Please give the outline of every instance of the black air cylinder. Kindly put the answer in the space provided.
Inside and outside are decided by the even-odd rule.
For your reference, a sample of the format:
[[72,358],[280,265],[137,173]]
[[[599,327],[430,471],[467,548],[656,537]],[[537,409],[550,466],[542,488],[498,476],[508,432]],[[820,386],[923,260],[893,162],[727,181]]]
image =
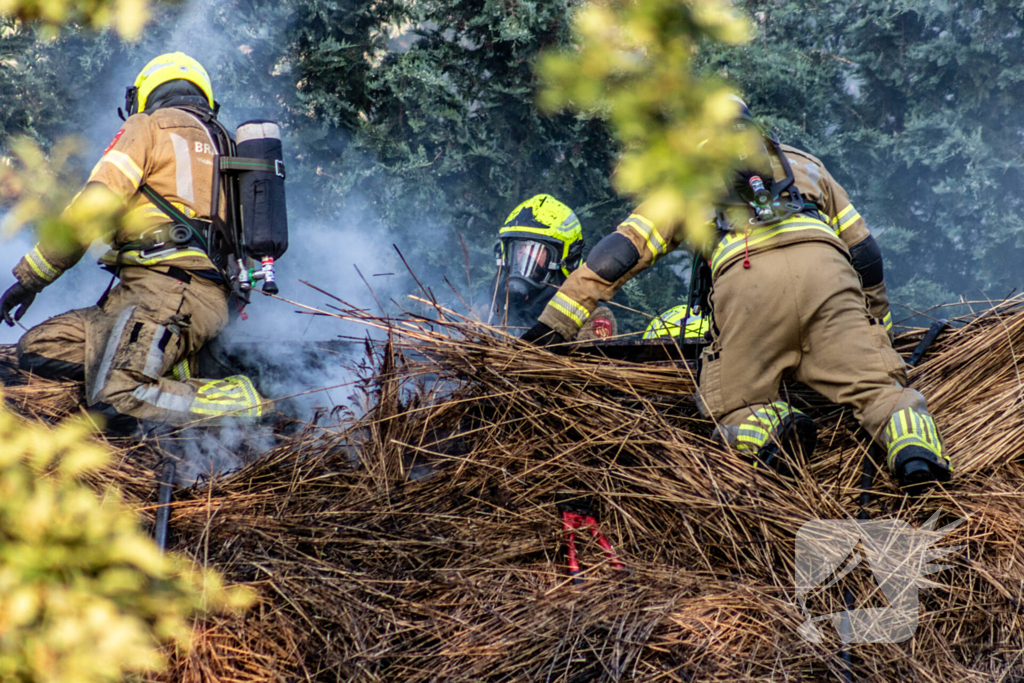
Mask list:
[[278,260],[288,248],[288,234],[285,195],[285,177],[279,126],[274,121],[256,120],[242,123],[236,131],[237,157],[263,159],[274,162],[274,171],[264,170],[243,171],[239,175],[239,189],[246,254],[252,258],[260,261],[266,257]]

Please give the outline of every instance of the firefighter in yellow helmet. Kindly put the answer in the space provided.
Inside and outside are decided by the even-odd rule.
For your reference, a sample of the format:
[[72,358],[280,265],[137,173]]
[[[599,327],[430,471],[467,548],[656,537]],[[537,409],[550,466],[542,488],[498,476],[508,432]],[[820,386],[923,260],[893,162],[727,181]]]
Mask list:
[[693,312],[687,304],[681,304],[665,311],[653,319],[645,330],[642,339],[649,340],[666,337],[681,337],[691,340],[704,340],[706,334],[710,329],[710,321],[706,316]]
[[[784,377],[805,383],[833,401],[849,406],[864,429],[887,451],[889,468],[901,486],[914,494],[950,477],[950,460],[922,394],[906,387],[906,370],[888,335],[891,319],[885,291],[881,252],[860,214],[820,160],[763,132],[764,152],[748,159],[749,167],[731,178],[715,213],[716,238],[706,248],[702,262],[710,271],[713,344],[703,352],[699,381],[699,406],[719,424],[715,432],[722,440],[757,463],[785,471],[789,459],[812,452],[817,439],[815,422],[780,398],[779,388]],[[570,339],[598,302],[609,299],[623,284],[685,241],[684,227],[654,224],[643,205],[593,248],[584,264],[569,277],[523,340],[544,344]],[[737,127],[756,127],[748,109],[737,97]]]
[[[523,202],[512,211],[499,231],[499,238],[494,250],[498,270],[493,290],[495,311],[502,323],[515,327],[531,327],[564,281],[581,264],[584,244],[580,221],[570,208],[549,194],[539,194]],[[582,324],[576,339],[585,340],[610,338],[616,334],[616,319],[607,307],[598,305]]]
[[[42,377],[83,380],[87,405],[106,417],[109,430],[131,430],[140,420],[175,424],[227,415],[253,418],[261,416],[268,406],[245,375],[218,380],[193,379],[196,352],[222,330],[228,321],[229,285],[218,246],[226,208],[221,186],[213,187],[215,156],[224,145],[222,128],[215,123],[217,106],[207,71],[195,60],[179,52],[159,56],[145,66],[126,95],[127,118],[88,177],[88,190],[112,193],[127,208],[117,232],[104,236],[111,248],[99,261],[121,280],[94,306],[58,315],[29,330],[18,343],[19,367]],[[38,293],[81,260],[89,245],[73,238],[59,242],[40,241],[13,269],[17,282],[0,299],[0,314],[8,324],[20,318]],[[189,220],[175,224],[161,203]]]

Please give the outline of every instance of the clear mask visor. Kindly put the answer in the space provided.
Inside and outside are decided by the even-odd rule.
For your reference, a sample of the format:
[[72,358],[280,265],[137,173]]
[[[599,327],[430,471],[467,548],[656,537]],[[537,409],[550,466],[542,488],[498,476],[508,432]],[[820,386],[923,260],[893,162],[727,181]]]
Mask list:
[[551,245],[539,241],[520,239],[516,239],[506,242],[506,250],[508,262],[508,275],[513,276],[519,276],[538,283],[546,282],[557,267],[557,256],[554,249]]

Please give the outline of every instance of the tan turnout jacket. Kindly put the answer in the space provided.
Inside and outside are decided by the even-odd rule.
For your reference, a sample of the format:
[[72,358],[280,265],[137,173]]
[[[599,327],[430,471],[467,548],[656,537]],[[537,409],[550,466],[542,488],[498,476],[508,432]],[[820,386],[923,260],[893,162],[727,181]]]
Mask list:
[[[102,237],[112,248],[99,260],[106,265],[117,265],[119,249],[138,239],[141,234],[157,225],[169,223],[169,219],[138,191],[143,182],[174,204],[178,210],[192,218],[209,219],[212,203],[213,160],[216,153],[214,142],[202,122],[190,113],[174,108],[162,108],[150,114],[140,113],[128,118],[90,174],[88,183],[101,183],[124,201],[127,208],[124,224],[116,234]],[[25,285],[40,290],[76,264],[90,246],[82,240],[72,240],[70,245],[40,243],[15,266],[14,275]],[[150,266],[173,265],[186,270],[213,270],[213,265],[203,252],[195,248],[170,248],[148,253],[130,248],[120,254],[120,265]]]
[[[849,249],[869,236],[870,232],[861,216],[852,205],[846,192],[831,176],[820,160],[810,154],[783,144],[782,149],[792,168],[797,186],[806,200],[817,204],[826,222],[798,216],[773,226],[750,228],[749,233],[738,229],[720,241],[709,255],[715,280],[728,269],[743,261],[745,253],[752,254],[799,242],[827,242],[849,257]],[[646,216],[642,205],[615,229],[632,242],[640,254],[640,261],[615,283],[604,280],[585,264],[572,273],[540,316],[540,320],[568,339],[572,339],[600,301],[609,301],[625,283],[685,242],[685,225],[658,226]],[[872,316],[892,325],[884,282],[864,292]],[[775,161],[775,179],[784,178],[781,166]]]

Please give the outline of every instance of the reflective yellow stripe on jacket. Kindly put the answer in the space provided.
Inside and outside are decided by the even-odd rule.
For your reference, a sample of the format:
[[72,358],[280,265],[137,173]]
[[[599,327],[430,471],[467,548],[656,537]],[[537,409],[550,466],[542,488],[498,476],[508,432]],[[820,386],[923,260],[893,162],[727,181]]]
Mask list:
[[109,266],[137,266],[150,267],[170,261],[189,258],[203,261],[203,267],[214,268],[205,252],[194,248],[185,248],[171,247],[144,253],[138,250],[127,250],[119,254],[113,250],[107,252],[98,260],[101,264]]
[[34,272],[40,277],[47,282],[52,282],[60,276],[63,272],[50,264],[45,258],[37,245],[31,252],[25,255],[25,260]]
[[590,312],[583,306],[566,295],[561,292],[557,292],[548,305],[572,320],[580,328],[589,316]]
[[669,250],[669,246],[650,220],[639,214],[631,214],[621,225],[629,227],[642,237],[652,255],[652,264],[661,257],[667,254]]
[[832,222],[836,235],[840,234],[861,217],[852,205],[848,205],[836,215]]
[[729,233],[723,238],[714,251],[712,258],[712,274],[715,278],[720,272],[725,264],[742,254],[748,249],[752,250],[756,247],[783,234],[804,231],[816,231],[825,233],[830,239],[829,241],[839,242],[835,231],[825,223],[817,219],[802,215],[797,215],[773,225],[761,227],[753,227],[746,231],[737,230]]

